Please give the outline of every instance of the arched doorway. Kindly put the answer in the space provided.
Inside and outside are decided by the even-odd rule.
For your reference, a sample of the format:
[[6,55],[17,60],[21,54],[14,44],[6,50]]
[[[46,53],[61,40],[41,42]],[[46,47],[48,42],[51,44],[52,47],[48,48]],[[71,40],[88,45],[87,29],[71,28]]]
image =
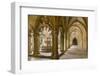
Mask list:
[[74,37],[72,44],[73,45],[78,45],[77,39],[75,38]]

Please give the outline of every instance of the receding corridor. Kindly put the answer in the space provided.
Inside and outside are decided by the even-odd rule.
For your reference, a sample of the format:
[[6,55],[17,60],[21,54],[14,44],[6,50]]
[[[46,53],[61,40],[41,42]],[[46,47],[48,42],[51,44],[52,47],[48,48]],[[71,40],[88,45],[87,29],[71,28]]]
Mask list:
[[88,18],[86,17],[82,17],[66,16],[48,16],[42,15],[38,16],[34,15],[28,15],[28,59],[29,61],[34,60],[42,60],[59,59],[73,59],[88,58]]

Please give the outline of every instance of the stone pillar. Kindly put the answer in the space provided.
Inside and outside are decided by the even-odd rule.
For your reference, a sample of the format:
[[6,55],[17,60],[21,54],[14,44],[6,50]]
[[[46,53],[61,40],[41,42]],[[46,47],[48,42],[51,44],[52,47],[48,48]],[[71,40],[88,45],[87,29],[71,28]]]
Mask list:
[[60,41],[61,45],[61,51],[63,54],[64,50],[64,33],[62,29],[61,34],[61,43]]
[[58,34],[57,30],[53,30],[52,33],[52,59],[59,59],[58,50]]
[[33,56],[38,56],[40,54],[39,51],[39,37],[38,33],[34,32],[34,47]]
[[68,48],[66,49],[70,48],[70,35],[68,30],[67,34],[68,32],[67,40],[68,44]]
[[64,31],[64,51],[68,50],[67,49],[66,46],[67,48],[67,42],[66,37],[66,33]]
[[67,51],[67,35],[65,31],[65,51]]
[[31,47],[31,33],[29,33],[28,36],[28,55],[31,55],[32,52]]

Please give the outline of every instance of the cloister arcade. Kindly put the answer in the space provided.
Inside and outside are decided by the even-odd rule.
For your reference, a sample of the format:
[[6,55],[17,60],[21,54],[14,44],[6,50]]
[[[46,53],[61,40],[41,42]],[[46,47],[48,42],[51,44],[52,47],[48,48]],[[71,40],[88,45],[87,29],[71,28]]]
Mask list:
[[61,59],[78,58],[87,58],[88,56],[88,18],[86,17],[82,17],[66,16],[49,16],[37,15],[39,16],[33,15],[28,15],[28,60],[32,60],[32,57],[34,61],[34,58],[41,59]]

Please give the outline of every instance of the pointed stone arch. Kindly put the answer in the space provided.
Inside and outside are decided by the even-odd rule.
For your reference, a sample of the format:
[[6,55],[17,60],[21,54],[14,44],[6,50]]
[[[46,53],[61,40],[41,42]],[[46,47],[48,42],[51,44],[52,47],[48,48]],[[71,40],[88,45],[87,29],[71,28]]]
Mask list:
[[72,45],[78,45],[77,38],[73,38]]
[[81,25],[85,28],[86,32],[88,30],[87,26],[88,28],[87,23],[82,17],[74,17],[72,18],[71,18],[69,22],[68,27],[72,26],[73,23],[78,22],[81,24],[83,24]]
[[[73,41],[74,33],[73,35],[71,34],[76,31],[73,30],[75,30],[75,27],[76,29],[77,27],[76,32],[77,34],[78,32],[79,36],[78,35],[76,36],[77,38],[78,36],[77,41],[81,43],[77,43],[79,44],[81,48],[85,48],[86,50],[87,46],[87,40],[88,42],[87,36],[87,32],[83,26],[80,22],[76,22],[74,23],[68,28],[67,37],[68,41],[67,42],[67,48],[69,48],[72,44],[72,39]],[[73,36],[73,37],[70,36],[72,35]],[[70,33],[70,31],[71,31],[71,32]],[[81,38],[80,39],[80,37],[81,37]],[[71,39],[70,40],[70,38],[71,38]]]

